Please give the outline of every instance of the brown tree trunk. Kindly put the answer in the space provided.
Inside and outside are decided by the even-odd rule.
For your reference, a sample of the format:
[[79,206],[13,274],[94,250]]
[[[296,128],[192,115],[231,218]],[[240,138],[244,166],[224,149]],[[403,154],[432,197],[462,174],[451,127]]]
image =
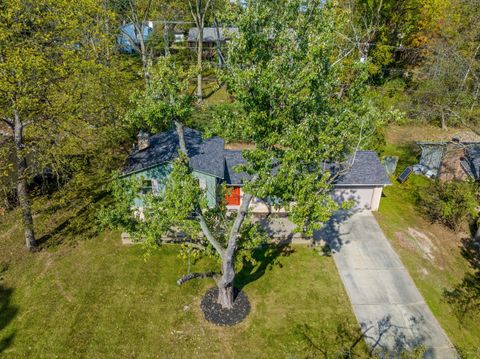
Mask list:
[[23,132],[24,128],[19,116],[18,111],[15,110],[14,139],[16,149],[17,169],[17,193],[20,206],[21,207],[24,230],[26,245],[29,250],[33,250],[38,246],[35,238],[33,224],[33,220],[29,195],[27,185],[26,173],[27,167],[27,162],[25,156],[22,152],[24,146],[23,143]]
[[[247,193],[243,196],[242,203],[238,211],[230,233],[227,248],[221,256],[222,258],[222,276],[217,283],[219,291],[217,302],[224,308],[229,309],[233,307],[234,297],[234,280],[235,276],[234,261],[234,257],[236,250],[241,228],[248,212],[248,209],[252,199],[253,199],[253,195]],[[252,181],[256,181],[257,176],[253,176]]]
[[197,94],[198,100],[202,100],[203,96],[202,80],[203,60],[203,35],[204,29],[202,24],[198,29],[198,34],[197,55],[197,65],[198,69],[197,82]]
[[224,259],[222,265],[222,276],[217,284],[219,290],[217,302],[223,307],[221,308],[230,309],[233,307],[234,297],[234,284],[235,272],[233,262],[233,255],[232,257]]

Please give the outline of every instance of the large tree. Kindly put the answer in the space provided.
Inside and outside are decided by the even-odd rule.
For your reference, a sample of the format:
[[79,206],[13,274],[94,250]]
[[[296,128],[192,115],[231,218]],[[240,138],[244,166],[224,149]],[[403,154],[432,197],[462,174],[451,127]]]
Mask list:
[[[79,102],[82,97],[89,98],[94,88],[85,89],[85,83],[101,83],[99,78],[108,60],[104,55],[109,42],[105,35],[105,22],[107,14],[102,8],[100,3],[94,0],[82,0],[73,2],[65,0],[42,0],[38,1],[18,0],[7,0],[0,3],[0,120],[7,128],[7,139],[0,145],[13,156],[1,159],[11,164],[11,174],[15,180],[17,194],[22,213],[26,244],[29,249],[34,249],[37,245],[34,229],[29,190],[29,179],[47,169],[58,173],[61,165],[69,162],[62,152],[78,147],[82,143],[81,139],[74,144],[70,141],[89,131],[94,131],[99,122],[90,117],[90,123],[80,122],[81,114],[93,109]],[[97,98],[96,106],[101,106]]]
[[453,3],[441,31],[430,45],[424,64],[415,71],[415,81],[417,88],[414,94],[415,112],[427,119],[440,123],[441,127],[445,128],[449,125],[461,125],[469,127],[475,132],[480,133],[480,30],[478,24],[480,20],[480,7],[477,0],[464,0]]
[[[321,1],[285,1],[260,0],[249,2],[237,21],[240,33],[229,46],[225,71],[221,75],[237,105],[235,116],[221,116],[215,133],[222,134],[222,129],[237,128],[242,138],[254,145],[254,149],[242,152],[247,162],[237,169],[249,173],[251,179],[243,186],[244,194],[240,208],[232,216],[227,214],[224,205],[211,209],[206,205],[202,191],[190,172],[188,154],[183,139],[183,126],[189,114],[180,104],[189,104],[185,101],[187,82],[178,80],[175,64],[167,59],[160,63],[158,87],[143,98],[145,106],[133,112],[142,124],[155,123],[155,131],[173,121],[178,134],[181,152],[161,193],[144,195],[145,207],[144,218],[140,219],[131,211],[132,202],[138,194],[140,184],[133,180],[122,180],[113,187],[117,205],[109,211],[106,220],[110,225],[123,227],[135,237],[145,239],[147,243],[156,243],[161,236],[170,235],[173,231],[180,230],[187,234],[185,241],[196,250],[204,249],[218,257],[221,263],[221,273],[191,273],[180,279],[179,285],[193,278],[215,276],[218,289],[218,302],[224,308],[232,308],[234,299],[234,284],[237,259],[264,239],[250,219],[250,204],[254,197],[275,199],[275,205],[288,208],[290,217],[296,226],[296,231],[310,234],[322,225],[339,206],[330,195],[335,174],[330,169],[336,164],[335,173],[346,170],[354,157],[354,152],[373,130],[377,115],[363,96],[366,81],[364,65],[359,63],[346,67],[343,61],[344,53],[338,49],[336,19],[330,6]],[[148,113],[142,113],[148,107]]]

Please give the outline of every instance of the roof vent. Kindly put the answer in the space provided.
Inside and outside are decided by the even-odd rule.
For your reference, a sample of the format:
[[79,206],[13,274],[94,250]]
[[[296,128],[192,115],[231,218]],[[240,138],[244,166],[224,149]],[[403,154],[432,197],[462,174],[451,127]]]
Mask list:
[[150,145],[150,138],[149,134],[143,131],[140,131],[137,136],[138,142],[138,150],[141,151],[148,148]]

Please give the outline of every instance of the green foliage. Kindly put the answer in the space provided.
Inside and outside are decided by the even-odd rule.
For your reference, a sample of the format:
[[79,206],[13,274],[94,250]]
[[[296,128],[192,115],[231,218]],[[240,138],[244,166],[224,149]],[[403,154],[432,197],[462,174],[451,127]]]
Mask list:
[[147,130],[153,133],[161,131],[172,125],[172,121],[177,121],[184,123],[190,119],[193,108],[194,97],[189,92],[189,79],[192,75],[191,70],[185,70],[175,61],[174,57],[166,56],[159,59],[155,65],[151,68],[150,75],[151,76],[150,85],[146,90],[136,90],[132,96],[131,101],[132,109],[126,114],[126,120],[130,127],[136,130],[140,129]]
[[[0,120],[12,121],[16,112],[24,127],[22,155],[27,156],[29,167],[26,175],[32,177],[48,169],[61,183],[64,178],[70,178],[73,173],[86,167],[90,161],[100,153],[106,158],[111,158],[107,153],[113,142],[116,146],[123,138],[124,132],[116,120],[123,114],[131,77],[128,73],[118,71],[125,65],[122,60],[112,57],[112,39],[105,29],[113,19],[113,14],[104,10],[98,2],[93,0],[67,1],[27,1],[7,0],[0,5],[0,86],[2,90],[0,97]],[[1,142],[0,147],[7,147],[9,152],[15,153],[13,141]],[[11,164],[14,157],[2,157],[1,160]]]
[[242,168],[249,173],[259,174],[258,180],[245,186],[245,190],[255,194],[258,198],[274,198],[277,206],[291,207],[291,217],[299,231],[310,233],[338,207],[329,194],[332,180],[324,169],[325,162],[344,162],[352,151],[366,143],[375,131],[382,116],[365,97],[367,70],[367,64],[344,62],[343,55],[338,47],[338,41],[342,41],[338,31],[343,20],[329,4],[319,8],[314,2],[307,3],[305,11],[298,11],[304,4],[299,1],[258,1],[249,4],[237,20],[240,33],[228,46],[226,70],[219,74],[235,102],[235,107],[227,108],[216,116],[215,132],[232,140],[238,132],[237,140],[248,141],[256,146],[255,150],[243,151],[248,164]]
[[431,182],[428,188],[418,191],[417,196],[417,204],[420,208],[429,218],[433,222],[439,222],[456,231],[461,225],[466,225],[467,220],[474,218],[476,214],[476,207],[478,203],[476,196],[474,185],[468,182],[455,181],[449,182],[441,182],[438,180]]
[[480,72],[480,60],[478,55],[480,50],[480,32],[477,25],[480,19],[480,9],[477,2],[472,0],[453,2],[449,10],[450,14],[446,20],[439,37],[429,47],[424,64],[415,71],[415,80],[418,85],[418,89],[414,94],[416,113],[433,122],[441,123],[442,127],[449,126],[466,125],[478,132],[479,125],[480,103],[479,93],[480,87],[478,79]]
[[[197,239],[200,230],[194,216],[198,206],[207,207],[197,180],[192,175],[189,170],[181,161],[177,160],[173,163],[172,170],[165,182],[163,189],[157,193],[153,191],[143,192],[142,187],[143,178],[132,176],[125,178],[115,178],[111,184],[111,190],[114,200],[114,205],[110,208],[103,210],[100,216],[101,222],[106,226],[112,228],[121,228],[137,240],[142,240],[148,246],[154,246],[165,235],[176,236],[176,230],[181,230],[188,236]],[[143,204],[136,210],[133,205],[138,199]]]

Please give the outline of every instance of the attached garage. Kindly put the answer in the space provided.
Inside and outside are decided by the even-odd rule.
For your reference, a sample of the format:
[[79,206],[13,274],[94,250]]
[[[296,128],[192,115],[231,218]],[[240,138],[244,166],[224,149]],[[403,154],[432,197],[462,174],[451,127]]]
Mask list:
[[353,201],[355,210],[368,210],[375,211],[379,209],[380,201],[382,194],[383,187],[391,184],[385,169],[378,157],[375,151],[357,151],[348,170],[343,174],[339,175],[335,183],[334,198],[340,203],[347,201]]
[[[378,157],[376,151],[357,151],[347,167],[342,172],[338,173],[334,186],[333,195],[334,199],[340,203],[347,201],[353,201],[355,210],[365,210],[378,211],[383,189],[384,187],[391,184],[385,169]],[[235,172],[233,168],[244,161],[240,151],[231,151],[227,151],[225,156],[227,173],[226,178],[228,190],[226,196],[227,208],[236,209],[240,205],[243,196],[242,185],[243,179],[242,175]],[[286,213],[288,209],[282,208],[275,208],[264,201],[255,197],[250,205],[250,207],[253,213]]]
[[347,187],[336,187],[334,193],[334,197],[340,204],[348,200],[354,201],[354,208],[358,210],[370,210],[374,211],[378,210],[382,193],[383,187],[379,186],[351,186]]

